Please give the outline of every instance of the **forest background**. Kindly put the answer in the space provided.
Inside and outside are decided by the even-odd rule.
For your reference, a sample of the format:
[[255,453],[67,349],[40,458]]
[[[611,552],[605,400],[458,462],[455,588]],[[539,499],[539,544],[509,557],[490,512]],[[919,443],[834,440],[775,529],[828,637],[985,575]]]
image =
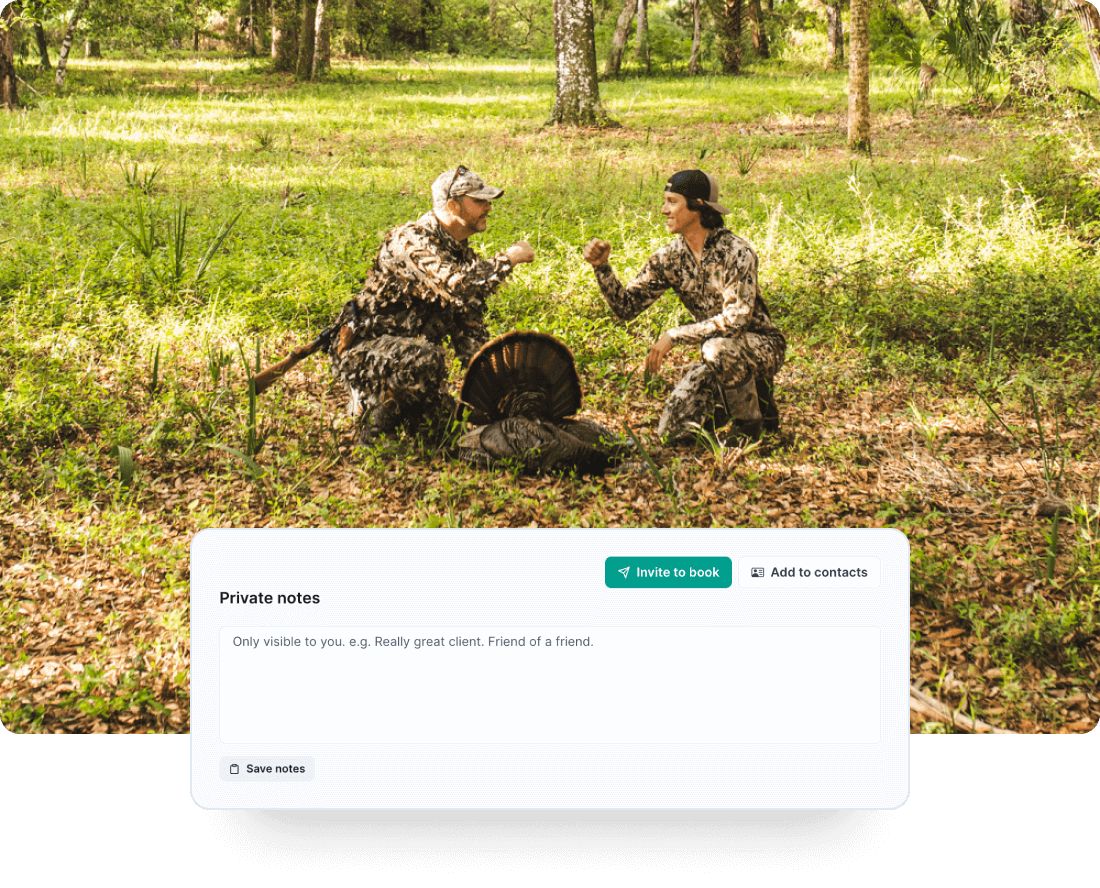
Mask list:
[[[9,61],[13,111],[0,114],[0,312],[8,334],[0,345],[0,718],[11,731],[186,731],[188,722],[188,546],[195,531],[208,526],[897,526],[911,538],[913,730],[1086,731],[1100,718],[1100,494],[1099,490],[1100,168],[1094,7],[1032,3],[824,4],[806,0],[595,4],[585,27],[599,71],[600,126],[548,126],[560,89],[552,3],[531,2],[99,3],[8,4],[0,51]],[[384,231],[425,211],[431,179],[461,161],[508,189],[475,246],[485,254],[525,237],[536,247],[536,263],[518,270],[490,304],[490,330],[544,329],[570,344],[583,379],[586,413],[638,442],[642,470],[585,478],[482,471],[417,437],[361,448],[324,360],[313,358],[257,400],[248,379],[326,326],[366,273]],[[693,448],[662,448],[653,435],[663,395],[692,354],[681,349],[663,380],[645,380],[638,366],[656,335],[687,317],[670,298],[628,325],[612,319],[578,250],[590,236],[608,237],[623,277],[668,238],[656,209],[668,174],[698,165],[720,177],[728,225],[758,248],[763,292],[791,347],[778,383],[781,434],[747,447],[704,433]],[[853,42],[869,53],[869,143],[850,151]]]

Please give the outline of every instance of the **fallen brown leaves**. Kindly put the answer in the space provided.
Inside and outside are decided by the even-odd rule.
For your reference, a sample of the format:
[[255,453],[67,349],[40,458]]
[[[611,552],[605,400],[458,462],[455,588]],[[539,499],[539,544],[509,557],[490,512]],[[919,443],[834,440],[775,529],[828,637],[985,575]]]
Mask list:
[[[205,526],[775,526],[899,526],[912,545],[912,679],[917,689],[950,709],[1000,728],[1028,732],[1082,732],[1100,719],[1100,638],[1079,627],[1040,651],[1019,647],[1005,654],[1011,620],[1026,612],[1062,613],[1082,591],[1071,580],[1075,525],[1063,520],[1054,583],[1041,580],[1051,520],[1036,518],[1034,505],[1047,494],[1035,448],[1020,448],[945,383],[915,396],[912,380],[883,380],[868,388],[826,381],[843,366],[823,360],[790,364],[779,379],[783,434],[763,447],[654,449],[664,478],[647,471],[624,471],[601,478],[524,477],[482,470],[439,454],[411,438],[370,450],[355,447],[350,421],[337,420],[337,447],[316,433],[317,415],[339,416],[342,402],[319,366],[290,374],[278,399],[264,405],[281,429],[258,459],[271,471],[262,483],[251,480],[236,462],[218,450],[193,450],[185,462],[141,452],[139,482],[124,500],[78,514],[70,496],[56,492],[38,499],[13,491],[0,506],[0,568],[4,591],[0,648],[0,700],[17,731],[185,731],[188,727],[187,554],[191,536]],[[588,380],[588,413],[619,431],[627,424],[651,441],[661,398],[647,395],[634,383],[623,392]],[[1092,485],[1100,466],[1088,419],[1065,420],[1064,433],[1079,440],[1060,495],[1068,502],[1096,502]],[[1026,429],[1028,417],[1005,412],[1008,423]],[[924,716],[913,715],[913,730],[924,730]]]

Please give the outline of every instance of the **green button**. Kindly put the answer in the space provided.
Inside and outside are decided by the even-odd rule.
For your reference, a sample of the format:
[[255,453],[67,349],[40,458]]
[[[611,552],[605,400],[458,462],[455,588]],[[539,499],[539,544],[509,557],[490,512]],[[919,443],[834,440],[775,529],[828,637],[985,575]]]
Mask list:
[[605,562],[605,585],[610,588],[728,588],[732,586],[733,569],[731,559],[727,557],[640,557],[608,557]]

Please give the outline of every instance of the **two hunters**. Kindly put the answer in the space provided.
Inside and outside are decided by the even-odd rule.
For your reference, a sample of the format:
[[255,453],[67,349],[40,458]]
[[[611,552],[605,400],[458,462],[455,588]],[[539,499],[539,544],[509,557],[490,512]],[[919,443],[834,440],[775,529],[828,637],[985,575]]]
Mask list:
[[[315,340],[256,378],[259,392],[305,355],[326,348],[335,374],[348,391],[348,414],[359,416],[362,444],[400,429],[429,431],[449,424],[456,414],[456,402],[448,390],[444,341],[448,340],[463,369],[490,338],[483,319],[487,301],[518,265],[534,261],[533,247],[523,240],[488,259],[481,259],[468,243],[471,236],[485,231],[493,202],[505,193],[462,165],[440,175],[432,185],[432,211],[388,233],[360,293],[346,303],[335,323]],[[674,346],[699,346],[700,361],[689,366],[665,403],[658,426],[659,437],[668,445],[691,441],[700,428],[717,429],[728,425],[731,436],[753,438],[778,429],[779,416],[773,393],[774,378],[785,360],[786,343],[759,292],[757,256],[751,245],[725,227],[716,179],[698,169],[676,172],[666,184],[661,207],[669,233],[677,236],[651,256],[630,283],[622,284],[610,265],[611,243],[597,238],[583,246],[582,257],[592,266],[601,294],[616,317],[631,321],[671,289],[694,320],[664,332],[651,347],[645,361],[646,372],[657,375]]]

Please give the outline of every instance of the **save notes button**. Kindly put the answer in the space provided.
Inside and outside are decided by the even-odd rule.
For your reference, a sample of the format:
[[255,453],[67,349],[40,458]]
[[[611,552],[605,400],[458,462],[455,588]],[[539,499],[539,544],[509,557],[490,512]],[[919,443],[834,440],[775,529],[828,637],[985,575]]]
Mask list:
[[733,574],[732,559],[722,556],[669,557],[638,556],[634,557],[608,557],[605,561],[605,585],[610,588],[728,588],[732,586]]
[[285,757],[240,755],[222,757],[219,770],[222,780],[252,782],[260,781],[267,782],[285,781],[296,782],[305,782],[314,780],[315,770],[313,757],[291,756]]

